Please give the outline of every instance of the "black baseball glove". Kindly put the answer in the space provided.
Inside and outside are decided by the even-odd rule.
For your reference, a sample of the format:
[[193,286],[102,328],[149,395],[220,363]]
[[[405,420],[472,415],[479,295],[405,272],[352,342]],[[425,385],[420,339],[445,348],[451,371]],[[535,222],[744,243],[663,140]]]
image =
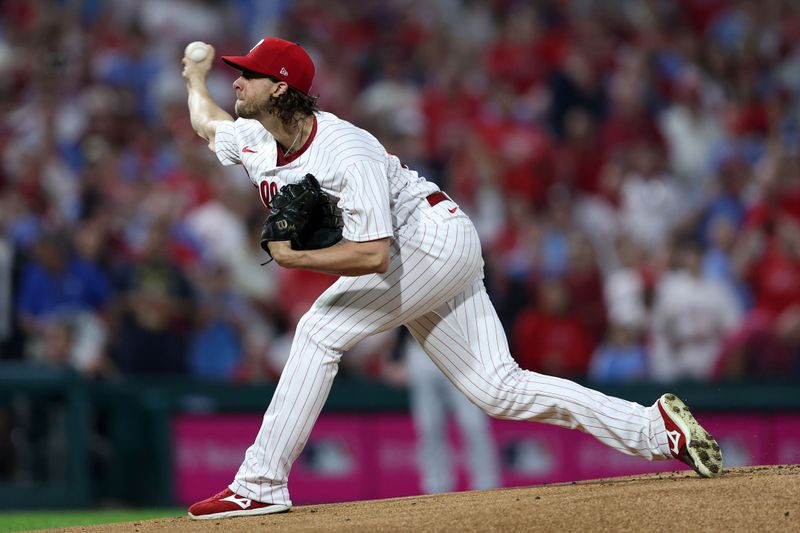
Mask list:
[[307,174],[297,183],[284,185],[271,201],[272,209],[263,226],[260,239],[260,245],[269,254],[268,243],[274,241],[291,241],[292,248],[298,250],[310,250],[328,247],[342,239],[342,225],[327,194],[322,191],[318,182],[312,174]]

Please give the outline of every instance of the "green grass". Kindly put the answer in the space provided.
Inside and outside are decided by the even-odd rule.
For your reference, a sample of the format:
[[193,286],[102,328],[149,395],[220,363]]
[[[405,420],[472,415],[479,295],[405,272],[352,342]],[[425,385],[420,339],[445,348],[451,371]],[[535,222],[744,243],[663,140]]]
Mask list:
[[107,510],[85,511],[36,511],[14,512],[0,512],[0,532],[23,531],[99,524],[182,516],[187,512],[183,509],[144,509],[140,510]]

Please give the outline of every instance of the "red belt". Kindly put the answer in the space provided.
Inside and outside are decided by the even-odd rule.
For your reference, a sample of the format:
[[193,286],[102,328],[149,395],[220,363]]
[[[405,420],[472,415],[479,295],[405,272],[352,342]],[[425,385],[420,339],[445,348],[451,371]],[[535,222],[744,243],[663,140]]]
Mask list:
[[434,193],[430,194],[426,199],[431,207],[432,207],[443,201],[450,200],[445,193],[439,191]]

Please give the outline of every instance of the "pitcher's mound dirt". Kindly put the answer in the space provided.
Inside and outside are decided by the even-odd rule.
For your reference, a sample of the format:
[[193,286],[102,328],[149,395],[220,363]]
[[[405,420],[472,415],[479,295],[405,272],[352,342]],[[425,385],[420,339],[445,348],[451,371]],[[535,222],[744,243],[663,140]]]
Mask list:
[[284,531],[293,532],[324,531],[354,531],[363,532],[404,531],[508,532],[515,531],[667,531],[800,531],[800,465],[733,468],[717,479],[700,479],[694,473],[675,472],[542,486],[335,504],[296,507],[289,513],[259,517],[201,521],[192,521],[186,517],[68,529],[61,531],[82,532],[174,532]]

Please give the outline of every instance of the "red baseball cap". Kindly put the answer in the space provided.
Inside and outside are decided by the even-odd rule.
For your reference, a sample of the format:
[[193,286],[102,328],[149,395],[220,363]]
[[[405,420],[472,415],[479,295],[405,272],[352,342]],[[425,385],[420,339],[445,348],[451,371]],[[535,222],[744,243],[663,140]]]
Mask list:
[[276,37],[269,37],[261,40],[244,56],[222,56],[222,60],[228,65],[241,70],[246,69],[260,74],[274,76],[303,93],[308,94],[314,77],[315,69],[313,62],[305,50],[297,44]]

